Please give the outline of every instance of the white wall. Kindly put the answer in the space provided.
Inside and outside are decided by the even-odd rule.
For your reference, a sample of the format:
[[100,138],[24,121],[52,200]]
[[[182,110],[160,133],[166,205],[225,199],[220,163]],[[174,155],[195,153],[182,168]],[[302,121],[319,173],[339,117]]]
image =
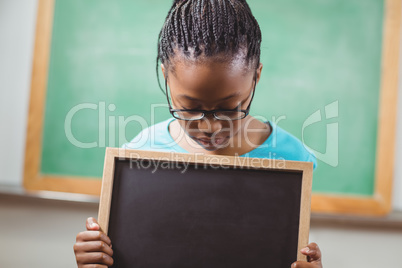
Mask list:
[[29,93],[35,28],[36,12],[37,0],[0,0],[0,131],[0,168],[1,172],[0,179],[0,184],[6,184],[21,185],[22,181],[23,161],[25,146],[26,121],[27,117]]
[[76,267],[73,246],[77,234],[85,229],[85,222],[86,218],[92,216],[96,217],[97,213],[97,205],[68,203],[26,198],[24,199],[8,198],[0,195],[0,267],[5,268],[45,268],[49,267],[62,268],[67,268]]
[[[97,215],[97,207],[93,205],[86,205],[74,203],[52,202],[45,200],[34,200],[27,198],[18,199],[0,196],[0,266],[5,268],[46,267],[74,267],[74,258],[72,248],[76,233],[83,230],[86,217]],[[0,184],[8,184],[21,185],[25,140],[26,118],[28,103],[36,10],[37,0],[0,0],[0,171]],[[349,268],[363,267],[367,268],[400,267],[400,251],[402,247],[402,230],[373,229],[356,227],[340,227],[333,224],[313,224],[311,230],[311,240],[318,242],[322,249],[325,268]],[[402,161],[402,87],[400,87],[399,102],[397,153],[395,174],[394,207],[402,210]]]
[[394,183],[393,188],[394,186],[393,197],[393,205],[394,209],[402,211],[402,26],[401,31],[400,37],[401,35],[400,53],[399,58],[400,65],[399,72],[399,89],[398,102],[397,123],[397,127],[395,151],[396,151],[395,160]]

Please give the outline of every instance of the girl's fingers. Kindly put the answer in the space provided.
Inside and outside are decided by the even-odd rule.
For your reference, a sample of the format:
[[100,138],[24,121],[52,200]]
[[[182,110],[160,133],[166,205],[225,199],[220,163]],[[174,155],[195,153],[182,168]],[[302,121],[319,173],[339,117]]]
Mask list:
[[76,256],[77,263],[78,265],[89,264],[103,264],[109,266],[113,265],[113,259],[108,254],[101,252],[89,252],[84,253],[77,253]]
[[108,246],[111,246],[111,241],[109,237],[107,235],[100,231],[83,231],[85,232],[81,232],[77,235],[76,242],[95,241],[101,241],[105,242]]
[[96,265],[92,264],[87,264],[79,266],[79,268],[107,268],[109,267],[105,265],[95,264]]
[[317,267],[313,266],[313,264],[301,261],[296,261],[298,262],[294,262],[291,266],[291,268],[315,268]]
[[108,254],[109,256],[113,256],[113,251],[105,242],[101,241],[91,241],[89,242],[77,242],[74,246],[74,250],[76,253],[83,252],[102,252]]
[[89,217],[88,219],[87,217],[86,224],[86,229],[89,231],[96,231],[100,229],[100,227],[95,218],[91,217]]
[[310,243],[308,246],[302,249],[301,250],[302,254],[303,254],[309,257],[308,258],[309,262],[317,261],[321,259],[321,252],[317,244],[315,243]]

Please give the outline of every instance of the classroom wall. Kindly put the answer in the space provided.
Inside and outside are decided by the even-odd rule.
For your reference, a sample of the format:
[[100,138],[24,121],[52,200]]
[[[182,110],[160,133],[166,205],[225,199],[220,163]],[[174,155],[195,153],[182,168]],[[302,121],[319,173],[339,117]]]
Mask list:
[[[4,196],[0,196],[0,266],[5,268],[46,267],[74,267],[74,258],[72,248],[76,233],[83,230],[85,217],[98,215],[96,205]],[[0,185],[21,185],[25,139],[26,119],[28,104],[37,0],[0,0],[0,130]],[[324,254],[324,268],[348,268],[363,267],[367,268],[394,267],[400,266],[399,254],[402,247],[402,230],[388,230],[384,228],[371,228],[339,226],[333,224],[313,223],[311,230],[311,240],[319,242]],[[396,159],[394,197],[394,208],[402,211],[402,88],[400,85],[398,120],[398,136],[396,148]],[[402,69],[399,74],[402,78]]]
[[37,1],[35,0],[18,0],[14,1],[6,0],[0,0],[0,130],[0,170],[2,171],[0,177],[0,184],[4,184],[21,185],[22,181],[23,161],[25,146],[26,122],[28,110],[28,105],[33,52]]
[[[398,108],[397,117],[397,126],[395,152],[395,161],[393,193],[393,205],[394,209],[402,211],[402,40],[401,43],[400,48],[399,63],[400,61],[399,76]],[[402,30],[400,35],[402,39]]]

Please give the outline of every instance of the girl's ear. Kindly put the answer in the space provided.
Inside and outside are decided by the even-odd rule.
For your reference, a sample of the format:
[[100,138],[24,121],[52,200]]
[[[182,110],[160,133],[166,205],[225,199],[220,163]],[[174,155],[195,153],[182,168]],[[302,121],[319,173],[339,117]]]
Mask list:
[[261,64],[260,62],[259,66],[256,71],[257,77],[257,85],[260,79],[263,66],[262,62]]
[[161,68],[164,78],[165,79],[166,79],[165,68],[163,64],[161,64]]

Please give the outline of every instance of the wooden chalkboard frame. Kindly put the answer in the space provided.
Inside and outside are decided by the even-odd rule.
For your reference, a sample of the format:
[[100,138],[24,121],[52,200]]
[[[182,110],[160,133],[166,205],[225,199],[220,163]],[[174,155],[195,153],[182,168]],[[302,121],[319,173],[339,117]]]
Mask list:
[[112,196],[115,171],[115,162],[119,159],[129,159],[133,160],[140,159],[160,159],[171,159],[176,163],[187,163],[213,165],[217,163],[225,163],[221,166],[240,168],[286,171],[293,171],[302,172],[300,211],[298,249],[297,256],[297,260],[305,261],[307,257],[299,251],[308,244],[309,237],[311,206],[312,179],[313,175],[313,164],[310,162],[286,161],[278,161],[267,159],[256,159],[260,161],[239,161],[239,157],[214,155],[212,161],[208,155],[175,153],[158,152],[112,148],[107,148],[105,158],[102,182],[100,201],[98,216],[98,221],[103,232],[108,233],[109,227],[109,221]]
[[[379,216],[388,214],[392,208],[392,187],[394,164],[396,125],[399,59],[400,28],[401,19],[402,1],[398,0],[385,0],[384,15],[384,26],[382,46],[382,65],[377,136],[375,174],[375,186],[373,196],[367,197],[345,196],[338,194],[313,194],[312,201],[312,212]],[[100,195],[101,183],[98,178],[46,175],[41,174],[40,168],[46,94],[54,5],[54,0],[38,0],[38,8],[34,55],[26,143],[24,173],[24,187],[28,190],[43,190]]]

